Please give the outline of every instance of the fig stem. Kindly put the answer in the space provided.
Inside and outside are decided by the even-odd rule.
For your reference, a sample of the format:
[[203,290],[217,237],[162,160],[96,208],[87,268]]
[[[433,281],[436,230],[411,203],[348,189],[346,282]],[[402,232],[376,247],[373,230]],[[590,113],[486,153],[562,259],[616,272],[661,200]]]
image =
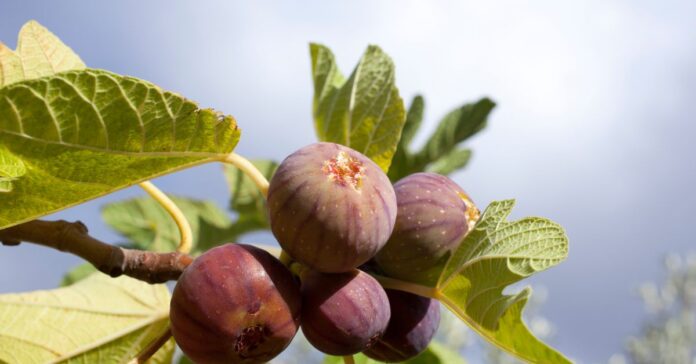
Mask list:
[[176,251],[183,254],[187,254],[191,251],[192,245],[192,230],[189,222],[179,207],[164,193],[151,182],[150,181],[140,182],[139,186],[144,190],[166,210],[176,223],[180,233],[180,241]]
[[434,288],[422,285],[404,281],[398,279],[382,276],[375,274],[370,273],[383,287],[389,289],[393,289],[403,291],[415,294],[423,297],[432,298],[437,298],[437,290]]
[[282,249],[279,258],[279,259],[286,267],[290,267],[290,265],[293,261],[293,260],[288,253],[283,250]]
[[221,162],[233,165],[242,171],[246,176],[250,178],[257,187],[263,196],[267,198],[269,186],[269,183],[265,176],[247,159],[235,153],[231,153],[226,155],[220,159]]
[[343,358],[344,364],[355,364],[355,361],[352,355],[350,356],[343,356]]

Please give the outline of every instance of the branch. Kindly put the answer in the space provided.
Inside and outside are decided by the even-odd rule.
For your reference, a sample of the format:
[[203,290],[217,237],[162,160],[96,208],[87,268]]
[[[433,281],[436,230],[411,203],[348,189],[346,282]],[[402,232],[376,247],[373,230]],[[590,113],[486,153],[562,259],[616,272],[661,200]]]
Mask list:
[[167,253],[161,253],[124,248],[104,243],[90,236],[87,228],[82,222],[52,221],[36,220],[0,230],[0,241],[5,245],[17,245],[21,242],[27,242],[45,246],[76,255],[91,263],[100,271],[114,277],[126,275],[153,284],[177,279],[183,271],[193,260],[191,256],[177,252]]

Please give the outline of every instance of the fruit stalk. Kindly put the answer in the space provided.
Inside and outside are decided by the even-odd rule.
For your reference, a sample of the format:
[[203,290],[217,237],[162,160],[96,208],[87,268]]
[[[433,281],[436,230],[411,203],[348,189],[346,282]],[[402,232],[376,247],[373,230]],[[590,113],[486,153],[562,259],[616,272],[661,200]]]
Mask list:
[[175,222],[179,230],[181,238],[177,250],[179,253],[188,254],[192,247],[192,230],[189,222],[178,206],[164,193],[151,182],[149,181],[139,183],[140,187],[144,190],[164,208],[168,212]]
[[220,159],[221,162],[233,165],[239,169],[249,177],[258,188],[262,195],[266,198],[268,194],[269,186],[269,182],[261,172],[247,159],[235,153],[231,153],[226,155]]

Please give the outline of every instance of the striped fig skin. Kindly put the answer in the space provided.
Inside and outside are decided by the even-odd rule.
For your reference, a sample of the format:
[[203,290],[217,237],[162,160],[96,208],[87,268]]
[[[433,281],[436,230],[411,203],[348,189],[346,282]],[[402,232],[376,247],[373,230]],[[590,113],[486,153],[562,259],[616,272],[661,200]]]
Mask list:
[[397,197],[397,218],[394,230],[388,242],[376,257],[377,264],[390,276],[405,280],[426,284],[433,284],[437,279],[441,268],[452,250],[456,248],[478,219],[479,211],[465,192],[455,183],[447,177],[433,173],[416,173],[399,180],[394,186]]
[[385,332],[391,315],[388,297],[379,283],[369,275],[356,269],[350,272],[330,274],[309,271],[302,274],[302,296],[303,300],[302,319],[302,330],[309,342],[318,350],[331,355],[352,355],[364,350],[369,347]]
[[170,315],[172,334],[184,353],[196,363],[262,363],[270,360],[284,350],[295,335],[299,327],[301,310],[301,297],[299,284],[283,264],[264,250],[243,244],[228,244],[211,249],[197,258],[184,272],[179,279],[172,295]]
[[347,147],[331,143],[317,143],[302,148],[287,157],[281,164],[270,182],[268,202],[271,230],[283,249],[294,259],[317,271],[328,273],[347,272],[374,257],[384,245],[392,232],[396,218],[396,198],[392,185],[381,169],[367,157]]
[[385,334],[379,339],[367,350],[363,352],[367,357],[383,362],[403,362],[420,354],[429,344],[438,329],[440,320],[440,303],[436,300],[397,290],[386,290],[390,305],[391,313],[391,318]]

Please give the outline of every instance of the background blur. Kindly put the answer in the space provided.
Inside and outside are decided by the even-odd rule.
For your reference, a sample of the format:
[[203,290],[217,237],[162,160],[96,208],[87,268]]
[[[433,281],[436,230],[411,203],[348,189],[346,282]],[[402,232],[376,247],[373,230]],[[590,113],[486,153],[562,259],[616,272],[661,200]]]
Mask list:
[[[311,118],[312,95],[308,43],[315,40],[332,48],[344,73],[348,75],[368,44],[378,44],[396,61],[398,86],[407,104],[417,92],[426,97],[425,135],[443,114],[466,101],[489,95],[498,103],[487,128],[469,144],[476,153],[466,170],[453,176],[483,208],[494,199],[518,198],[514,218],[529,215],[546,216],[564,225],[571,240],[569,260],[529,281],[546,288],[549,297],[539,311],[555,325],[554,345],[569,356],[588,363],[607,362],[613,353],[622,352],[627,337],[639,333],[645,310],[636,292],[641,282],[663,279],[661,259],[668,252],[686,252],[694,247],[696,156],[696,1],[659,1],[511,2],[393,2],[361,1],[332,5],[321,1],[289,2],[210,2],[120,1],[116,3],[77,1],[47,2],[1,0],[0,5],[0,40],[14,48],[18,30],[27,20],[36,19],[74,49],[89,66],[140,77],[236,117],[244,133],[237,152],[251,158],[281,158],[315,139]],[[0,293],[56,287],[65,271],[79,262],[75,257],[25,243],[18,248],[0,247]],[[229,196],[219,165],[205,165],[154,181],[165,191],[215,201],[226,208]],[[128,189],[50,217],[84,221],[96,237],[116,243],[121,239],[100,221],[100,206],[107,202],[144,194],[136,189]],[[270,234],[253,234],[246,241],[273,243]]]

